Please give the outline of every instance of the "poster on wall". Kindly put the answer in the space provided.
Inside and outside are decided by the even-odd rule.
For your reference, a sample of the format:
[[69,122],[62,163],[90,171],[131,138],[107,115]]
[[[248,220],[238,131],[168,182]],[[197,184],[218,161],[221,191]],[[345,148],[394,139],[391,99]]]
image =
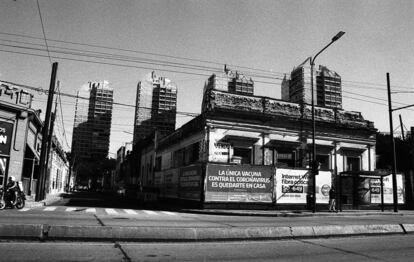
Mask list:
[[[371,177],[370,183],[371,199],[371,203],[381,204],[381,184],[380,179],[372,178]],[[392,175],[388,175],[388,176],[383,177],[383,183],[384,203],[387,204],[392,204],[393,202],[393,192],[392,179]],[[401,174],[397,174],[396,176],[397,184],[397,195],[398,203],[400,204],[404,204],[404,191],[403,178]]]
[[[287,169],[278,168],[276,171],[276,181],[275,185],[276,199],[276,204],[307,204],[307,199],[309,184],[309,170]],[[328,204],[329,200],[329,191],[331,187],[331,172],[327,171],[320,171],[316,178],[316,200],[318,204]]]
[[175,198],[179,197],[178,196],[178,184],[179,170],[177,169],[170,169],[168,170],[154,173],[154,186],[159,189],[160,197]]
[[202,185],[202,170],[201,165],[188,166],[190,167],[181,168],[180,172],[179,181],[179,198],[181,199],[194,200],[198,201],[201,199]]
[[268,166],[233,165],[208,164],[206,169],[205,188],[205,202],[243,202],[266,203],[272,203],[272,192],[274,171],[274,167]]
[[2,122],[0,120],[0,154],[7,155],[11,154],[10,153],[11,141],[12,139],[13,125],[12,123]]
[[211,151],[212,153],[210,154],[209,161],[213,162],[217,162],[228,163],[229,161],[229,156],[230,144],[222,142],[215,142],[211,144],[213,148]]

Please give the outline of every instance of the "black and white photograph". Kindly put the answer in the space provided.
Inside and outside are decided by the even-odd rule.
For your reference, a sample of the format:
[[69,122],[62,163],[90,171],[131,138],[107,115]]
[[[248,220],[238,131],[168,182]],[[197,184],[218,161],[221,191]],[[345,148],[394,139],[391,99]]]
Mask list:
[[0,261],[246,261],[414,261],[414,0],[0,0]]

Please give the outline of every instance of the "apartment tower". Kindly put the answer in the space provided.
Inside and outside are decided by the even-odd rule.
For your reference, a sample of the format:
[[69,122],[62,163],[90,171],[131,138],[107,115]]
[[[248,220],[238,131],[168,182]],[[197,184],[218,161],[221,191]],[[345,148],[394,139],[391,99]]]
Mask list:
[[177,87],[167,78],[156,75],[154,71],[145,76],[143,80],[138,83],[137,87],[136,104],[134,128],[133,143],[136,144],[139,140],[143,139],[155,131],[162,136],[171,133],[175,130],[176,118],[177,92]]
[[[342,109],[342,100],[341,77],[335,72],[324,66],[319,66],[318,70],[314,70],[313,85],[314,89],[313,92],[315,105],[325,107]],[[282,100],[298,103],[311,104],[312,102],[312,95],[310,57],[301,64],[293,69],[289,79],[284,78],[282,82]]]
[[83,161],[87,161],[104,159],[107,157],[109,149],[110,135],[112,115],[113,99],[113,90],[107,81],[103,81],[99,82],[90,82],[79,90],[77,94],[73,132],[72,149],[73,160],[75,164]]

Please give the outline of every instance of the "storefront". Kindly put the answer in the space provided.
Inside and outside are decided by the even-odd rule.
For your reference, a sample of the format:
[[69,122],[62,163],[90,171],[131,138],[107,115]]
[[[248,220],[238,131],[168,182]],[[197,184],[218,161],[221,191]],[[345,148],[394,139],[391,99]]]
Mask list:
[[[392,175],[384,171],[348,171],[340,173],[338,181],[338,201],[339,209],[379,209],[384,210],[385,206],[393,205],[393,194]],[[402,206],[405,202],[404,195],[404,188],[403,177],[400,173],[396,175],[397,183],[397,190],[396,188],[398,204]]]
[[30,194],[36,187],[36,179],[38,175],[37,170],[37,164],[39,159],[41,138],[40,131],[43,125],[40,119],[39,112],[32,109],[31,106],[32,95],[19,87],[5,82],[0,82],[0,185],[5,185],[8,176],[14,176],[16,180],[22,183],[26,194]]

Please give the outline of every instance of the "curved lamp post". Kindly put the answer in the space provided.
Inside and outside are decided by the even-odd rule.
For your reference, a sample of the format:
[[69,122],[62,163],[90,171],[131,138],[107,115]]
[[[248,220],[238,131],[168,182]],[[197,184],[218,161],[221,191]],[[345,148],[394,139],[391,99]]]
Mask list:
[[340,31],[332,38],[331,42],[318,52],[315,56],[311,57],[310,61],[311,67],[311,94],[312,116],[312,151],[311,176],[313,179],[313,200],[312,198],[313,204],[313,208],[312,212],[315,213],[316,211],[316,178],[317,170],[318,166],[316,162],[316,155],[315,132],[315,112],[314,103],[315,105],[314,96],[313,74],[314,70],[315,60],[318,56],[320,54],[325,50],[332,44],[340,38],[346,33],[342,31]]

